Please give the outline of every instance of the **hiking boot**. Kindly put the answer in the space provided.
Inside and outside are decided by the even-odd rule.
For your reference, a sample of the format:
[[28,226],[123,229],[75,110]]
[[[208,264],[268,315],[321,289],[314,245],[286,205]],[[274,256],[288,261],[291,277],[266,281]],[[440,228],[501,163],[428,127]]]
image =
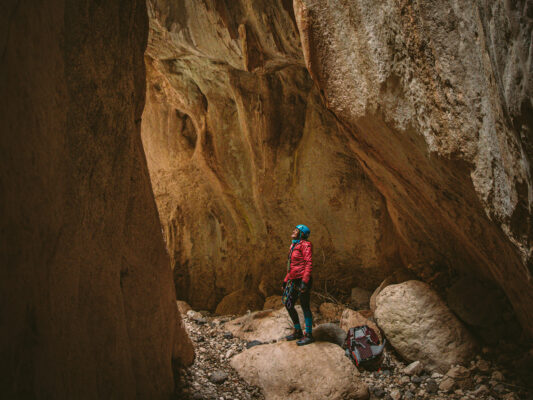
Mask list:
[[302,330],[295,329],[293,333],[285,337],[287,338],[284,338],[288,341],[292,341],[294,340],[301,339],[303,336]]
[[297,341],[297,345],[299,346],[303,346],[314,342],[315,341],[311,333],[306,333],[303,338]]

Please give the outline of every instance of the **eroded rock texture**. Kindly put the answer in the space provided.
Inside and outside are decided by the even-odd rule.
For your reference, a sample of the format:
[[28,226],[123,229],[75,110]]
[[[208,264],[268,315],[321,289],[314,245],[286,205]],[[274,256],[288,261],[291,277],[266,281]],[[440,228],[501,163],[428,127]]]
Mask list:
[[307,67],[323,94],[325,102],[346,128],[350,146],[386,200],[394,225],[403,241],[402,259],[422,273],[428,264],[435,270],[451,267],[494,278],[506,292],[523,324],[533,333],[533,289],[531,279],[531,162],[532,98],[531,52],[532,11],[530,2],[480,1],[453,2],[369,1],[317,1],[295,0],[295,13],[301,36]]
[[140,119],[144,103],[145,81],[143,58],[148,28],[145,4],[143,0],[126,2],[75,2],[51,1],[30,6],[9,0],[0,14],[1,59],[0,76],[0,119],[2,123],[0,170],[1,193],[0,348],[0,390],[3,398],[60,399],[89,398],[168,398],[174,390],[171,364],[173,360],[186,363],[192,360],[192,347],[177,312],[171,274],[151,189],[140,137]]
[[305,223],[311,227],[314,246],[315,284],[348,291],[355,285],[373,288],[398,264],[399,258],[390,220],[382,197],[362,171],[333,115],[325,108],[305,66],[291,1],[226,2],[222,1],[150,1],[150,37],[147,52],[147,104],[143,116],[142,135],[155,194],[175,274],[176,287],[194,307],[214,309],[224,296],[234,293],[233,298],[243,289],[267,296],[278,290],[284,276],[291,231],[297,223]]
[[170,2],[155,0],[149,2],[150,34],[148,49],[148,103],[143,119],[143,140],[178,288],[188,289],[187,298],[196,306],[213,308],[223,296],[245,287],[269,293],[282,274],[288,232],[295,222],[312,226],[317,278],[347,290],[360,278],[359,287],[376,287],[378,278],[401,263],[440,288],[451,285],[459,272],[498,282],[511,301],[523,325],[533,333],[533,288],[531,282],[531,112],[531,7],[527,2],[483,1],[452,2],[370,1],[191,1]]

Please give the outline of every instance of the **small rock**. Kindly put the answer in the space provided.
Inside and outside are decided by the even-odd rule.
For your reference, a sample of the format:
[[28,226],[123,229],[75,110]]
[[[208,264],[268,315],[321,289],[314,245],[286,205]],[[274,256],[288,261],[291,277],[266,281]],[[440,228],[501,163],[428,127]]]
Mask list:
[[416,375],[412,376],[410,380],[411,380],[412,383],[417,384],[421,383],[422,382],[422,378]]
[[414,398],[414,394],[410,391],[408,390],[404,392],[404,399],[409,400],[413,399]]
[[213,382],[211,383],[219,384],[223,383],[228,377],[228,376],[225,372],[220,370],[216,370],[210,375],[209,376],[209,381]]
[[253,348],[251,347],[257,346],[263,344],[262,342],[257,340],[252,340],[254,341],[247,342],[246,347],[248,349]]
[[472,392],[473,395],[478,396],[483,395],[489,393],[489,390],[487,386],[485,385],[480,385],[476,390]]
[[455,384],[455,380],[452,378],[448,376],[445,376],[439,385],[439,389],[447,393],[451,391],[454,388]]
[[505,387],[501,384],[497,384],[497,385],[493,387],[493,390],[497,393],[501,394],[506,391]]
[[429,379],[426,384],[426,389],[428,393],[433,394],[438,392],[439,388],[436,381],[432,379]]
[[477,362],[477,369],[482,373],[488,373],[490,369],[490,362],[482,359]]
[[504,379],[504,378],[503,374],[499,371],[498,372],[497,370],[492,373],[491,378],[493,380],[499,381],[503,381]]
[[449,371],[445,374],[448,376],[452,378],[457,378],[461,379],[466,378],[470,376],[470,371],[464,367],[462,366],[458,365],[449,369]]
[[391,371],[387,369],[381,371],[381,376],[386,377],[392,376],[391,375]]
[[390,396],[392,400],[400,400],[402,396],[401,397],[401,392],[397,389],[395,389],[390,392]]
[[412,376],[413,375],[418,375],[422,372],[423,368],[422,362],[418,361],[414,361],[406,367],[402,371],[404,374]]
[[230,349],[226,352],[225,357],[227,359],[228,359],[232,357],[235,353],[233,349]]
[[225,339],[229,339],[228,340],[233,338],[233,334],[230,332],[224,332],[223,336]]
[[431,378],[435,379],[439,379],[443,377],[443,375],[438,372],[434,372],[431,374]]
[[402,385],[406,385],[410,383],[410,377],[408,376],[402,376],[399,381],[400,384]]
[[381,388],[377,387],[379,388],[375,388],[373,392],[376,397],[381,398],[385,395],[385,391]]

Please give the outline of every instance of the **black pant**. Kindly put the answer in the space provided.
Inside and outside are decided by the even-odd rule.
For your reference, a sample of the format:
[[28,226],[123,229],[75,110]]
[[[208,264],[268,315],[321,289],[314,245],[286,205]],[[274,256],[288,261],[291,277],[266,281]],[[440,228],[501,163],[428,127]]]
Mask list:
[[[312,286],[312,277],[307,284],[307,290],[299,295],[300,303],[301,304],[305,320],[306,332],[311,333],[312,323],[312,313],[310,307],[310,293]],[[293,302],[292,307],[288,308],[286,307],[290,317],[294,325],[300,325],[299,317],[297,312],[294,307],[296,302]],[[302,279],[294,279],[293,281],[296,287],[300,287]]]

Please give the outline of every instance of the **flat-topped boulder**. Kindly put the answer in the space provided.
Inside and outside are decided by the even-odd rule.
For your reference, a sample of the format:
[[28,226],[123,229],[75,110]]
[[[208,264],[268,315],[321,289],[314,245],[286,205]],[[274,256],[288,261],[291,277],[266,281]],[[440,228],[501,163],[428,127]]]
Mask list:
[[[225,324],[226,329],[235,336],[248,341],[257,340],[264,342],[268,342],[282,339],[293,331],[293,325],[286,310],[284,308],[276,310],[267,310],[254,312],[235,319],[230,321]],[[304,321],[303,313],[300,305],[296,306],[302,325]]]
[[337,345],[326,342],[318,342],[305,346],[297,346],[295,342],[282,342],[254,347],[232,358],[230,364],[248,383],[258,386],[263,390],[266,400],[304,400],[368,399],[368,387],[359,377],[359,373],[356,368],[344,354],[343,350]]

